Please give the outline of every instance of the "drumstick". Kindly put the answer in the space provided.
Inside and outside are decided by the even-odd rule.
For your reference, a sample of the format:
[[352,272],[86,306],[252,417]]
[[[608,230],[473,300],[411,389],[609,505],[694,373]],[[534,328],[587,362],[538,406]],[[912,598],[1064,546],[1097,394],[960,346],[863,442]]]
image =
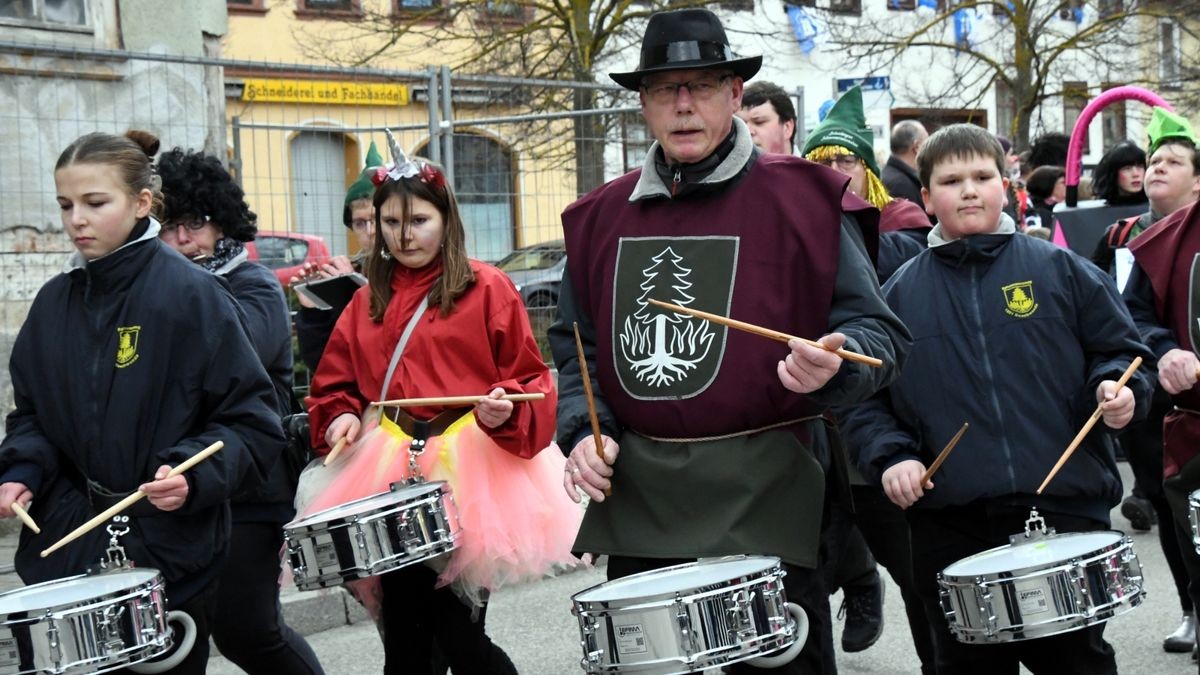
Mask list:
[[921,487],[925,485],[948,457],[950,453],[969,427],[969,422],[965,422],[962,426],[939,454],[923,476],[920,483]]
[[[53,545],[41,552],[40,556],[44,558],[53,552],[80,537],[142,499],[147,495],[139,489],[69,533]],[[169,471],[166,478],[178,476],[212,455],[221,449],[224,445],[222,441],[217,441],[211,445],[183,462]]]
[[40,533],[40,529],[36,523],[19,502],[14,501],[11,507],[14,512],[25,525],[35,533]]
[[[421,398],[397,399],[374,402],[370,405],[401,407],[444,406],[467,405],[474,405],[485,399],[491,398],[487,395],[471,395],[469,396],[456,396]],[[545,398],[545,393],[527,393],[523,394],[506,394],[495,400],[505,400],[517,402],[541,400]]]
[[[1091,429],[1102,415],[1102,408],[1103,402],[1101,402],[1054,466],[1036,492],[1040,496],[1045,488],[1081,443]],[[1116,392],[1119,392],[1143,361],[1140,356],[1135,358],[1117,382]]]
[[828,351],[832,351],[844,359],[868,365],[872,367],[882,367],[882,360],[839,348],[835,349],[830,349],[819,342],[781,332],[714,314],[652,299],[648,299],[649,303],[677,312],[698,317],[711,322],[783,342],[788,342],[793,339],[799,340],[810,346]]
[[[594,439],[595,453],[604,461],[603,444],[589,373],[577,322],[573,322],[574,333],[577,350],[577,356],[579,363],[590,420]],[[605,489],[604,494],[611,497],[611,489]]]
[[347,436],[342,436],[335,444],[331,450],[326,456],[323,463],[324,466],[329,465],[343,449],[347,442]]

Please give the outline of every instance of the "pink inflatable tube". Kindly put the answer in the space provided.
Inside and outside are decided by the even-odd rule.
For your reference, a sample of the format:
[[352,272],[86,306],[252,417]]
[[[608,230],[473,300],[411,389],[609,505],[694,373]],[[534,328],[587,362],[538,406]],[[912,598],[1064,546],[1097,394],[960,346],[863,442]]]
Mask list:
[[1067,188],[1066,205],[1074,208],[1078,202],[1078,186],[1082,171],[1083,139],[1089,124],[1099,111],[1113,102],[1125,100],[1135,100],[1173,112],[1172,107],[1154,92],[1135,86],[1121,86],[1104,91],[1084,108],[1074,125],[1070,138],[1068,150],[1065,181]]

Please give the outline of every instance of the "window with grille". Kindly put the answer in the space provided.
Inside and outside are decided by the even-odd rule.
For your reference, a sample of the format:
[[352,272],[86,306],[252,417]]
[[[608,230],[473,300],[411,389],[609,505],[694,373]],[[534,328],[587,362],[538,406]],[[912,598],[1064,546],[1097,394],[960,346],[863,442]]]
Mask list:
[[16,21],[66,27],[89,27],[88,12],[87,0],[0,0],[0,19],[16,20]]

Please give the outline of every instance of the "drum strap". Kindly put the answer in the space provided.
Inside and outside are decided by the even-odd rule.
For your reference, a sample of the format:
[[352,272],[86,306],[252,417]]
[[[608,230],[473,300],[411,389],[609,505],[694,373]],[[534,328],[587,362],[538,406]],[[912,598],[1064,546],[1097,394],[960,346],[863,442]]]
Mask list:
[[382,401],[387,400],[387,393],[390,383],[405,347],[422,316],[428,307],[429,301],[427,294],[421,302],[406,326],[399,339],[389,364],[378,400]]
[[1180,412],[1200,416],[1200,411],[1194,410],[1195,409],[1184,408],[1177,406],[1173,406],[1174,410]]
[[725,440],[743,436],[747,436],[795,425],[805,422],[822,419],[821,415],[813,415],[788,420],[746,430],[719,435],[700,437],[676,437],[668,438],[652,436],[641,432],[636,432],[643,437],[657,442],[670,443],[696,443]]

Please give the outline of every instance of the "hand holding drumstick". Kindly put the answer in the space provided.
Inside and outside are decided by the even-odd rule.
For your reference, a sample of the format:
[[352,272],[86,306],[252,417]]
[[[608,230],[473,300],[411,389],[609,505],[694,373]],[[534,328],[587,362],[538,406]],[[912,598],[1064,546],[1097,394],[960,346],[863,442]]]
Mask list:
[[934,487],[931,478],[947,458],[969,427],[969,423],[964,423],[943,449],[927,470],[919,460],[906,460],[889,467],[884,473],[881,481],[885,492],[891,501],[901,508],[906,509],[920,499],[926,490]]
[[0,485],[0,517],[19,517],[25,525],[38,534],[41,530],[23,508],[29,504],[33,497],[32,493],[24,484],[16,482],[11,482]]

